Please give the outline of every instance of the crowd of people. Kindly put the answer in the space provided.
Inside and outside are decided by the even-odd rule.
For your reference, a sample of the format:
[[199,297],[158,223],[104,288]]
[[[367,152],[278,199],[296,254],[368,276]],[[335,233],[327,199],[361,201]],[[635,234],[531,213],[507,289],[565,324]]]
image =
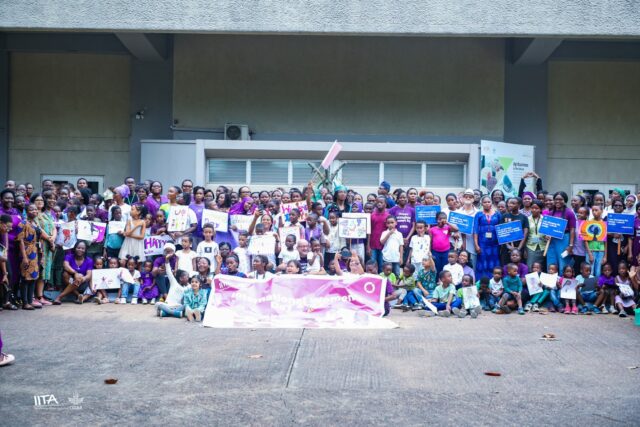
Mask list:
[[[500,189],[487,194],[472,189],[446,195],[443,202],[435,192],[413,188],[393,190],[388,182],[381,182],[376,194],[361,194],[337,184],[332,190],[309,183],[306,187],[253,192],[248,187],[207,189],[188,180],[167,188],[157,181],[138,183],[131,177],[101,194],[91,190],[86,179],[56,187],[51,180],[43,181],[39,192],[31,185],[7,181],[0,195],[0,306],[5,310],[33,310],[71,300],[77,303],[153,304],[159,316],[185,317],[192,322],[202,320],[216,273],[264,280],[275,274],[378,274],[387,279],[385,314],[389,314],[390,302],[404,310],[428,309],[442,316],[476,317],[485,310],[500,314],[546,311],[570,314],[612,313],[624,317],[634,313],[640,286],[640,205],[636,196],[617,189],[609,195],[597,193],[588,197],[543,191],[541,179],[531,171],[522,180],[518,196],[505,196]],[[582,220],[603,220],[611,213],[635,214],[634,235],[609,233],[605,241],[584,241],[577,230]],[[64,250],[59,241],[65,225],[81,220],[107,224],[101,240],[78,240],[72,248]],[[340,236],[338,220],[345,213],[369,213],[370,231],[365,238],[349,239]],[[106,268],[122,270],[122,285],[116,293],[96,288],[91,279],[94,271]],[[542,216],[562,217],[568,223],[563,238],[551,238],[538,232]],[[499,245],[496,228],[500,223],[519,221],[525,234],[521,240]],[[552,275],[556,284],[532,294],[526,284],[532,273]],[[205,209],[229,213],[228,231],[201,220]],[[145,256],[144,238],[167,235],[162,255]],[[462,233],[448,218],[449,212],[459,212],[472,218],[474,226],[471,234]],[[416,206],[441,206],[434,225],[416,217]],[[172,207],[188,206],[188,220],[178,229],[170,227]],[[251,241],[265,235],[273,235],[273,249],[252,251]],[[562,298],[560,290],[567,279],[579,282],[574,298]],[[527,177],[533,178],[536,193],[524,191]],[[478,302],[472,307],[463,300],[473,293]],[[54,299],[45,297],[45,290],[60,291]],[[296,202],[298,207],[284,211],[281,206]],[[232,221],[236,216],[246,217],[247,221]],[[286,226],[287,236],[278,233]]]

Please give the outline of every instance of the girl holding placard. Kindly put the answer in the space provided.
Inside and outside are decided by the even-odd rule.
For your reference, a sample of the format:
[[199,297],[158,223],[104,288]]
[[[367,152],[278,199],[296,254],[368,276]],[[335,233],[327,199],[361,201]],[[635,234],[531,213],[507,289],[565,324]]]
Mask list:
[[130,257],[138,257],[138,259],[145,259],[144,246],[144,242],[146,227],[145,217],[147,213],[147,210],[145,206],[141,204],[136,204],[131,207],[131,216],[128,220],[123,234],[124,236],[124,240],[119,253],[119,259],[124,261]]
[[635,294],[633,289],[631,286],[631,281],[628,270],[628,264],[624,261],[620,261],[618,268],[618,274],[616,277],[615,281],[619,291],[615,297],[615,305],[619,313],[619,317],[627,317],[627,310],[630,314],[635,310],[636,306],[634,299]]

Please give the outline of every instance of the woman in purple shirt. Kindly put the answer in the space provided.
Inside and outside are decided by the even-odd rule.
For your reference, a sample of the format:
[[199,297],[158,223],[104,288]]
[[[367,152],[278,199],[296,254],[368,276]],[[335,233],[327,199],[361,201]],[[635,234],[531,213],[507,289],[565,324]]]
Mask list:
[[[566,205],[568,201],[568,196],[563,190],[555,193],[553,197],[554,203],[552,210],[548,213],[552,216],[562,218],[567,220],[567,225],[563,239],[551,239],[547,255],[547,265],[553,264],[558,265],[560,271],[564,271],[564,268],[570,260],[573,250],[575,236],[576,218],[573,210]],[[565,251],[567,252],[564,257],[562,255]]]
[[158,181],[152,181],[150,188],[150,193],[149,197],[145,201],[145,205],[151,215],[155,218],[155,215],[161,205],[167,203],[169,199],[162,195],[163,188],[162,184]]
[[395,216],[397,220],[397,230],[402,234],[405,248],[404,251],[405,259],[401,261],[404,263],[408,254],[408,245],[411,237],[414,233],[415,227],[415,209],[407,204],[408,202],[408,198],[407,193],[401,192],[398,196],[395,204],[397,205],[388,210],[389,214]]
[[63,266],[63,281],[66,285],[65,289],[61,292],[59,296],[53,301],[53,305],[60,305],[64,297],[73,293],[78,297],[77,303],[82,304],[82,295],[91,282],[91,278],[93,266],[93,262],[86,254],[87,246],[86,242],[79,240],[70,254],[66,255]]
[[18,211],[14,208],[15,194],[13,190],[5,189],[0,192],[0,214],[10,215],[12,218],[12,228],[8,234],[8,246],[7,251],[8,261],[8,265],[10,269],[10,276],[9,274],[10,285],[14,293],[16,292],[20,277],[19,254],[15,240],[18,233],[17,229],[22,219]]
[[193,190],[193,198],[189,206],[194,212],[196,214],[197,222],[196,230],[192,233],[193,243],[194,248],[203,240],[202,229],[202,217],[203,211],[205,207],[204,199],[205,191],[204,187],[196,186]]

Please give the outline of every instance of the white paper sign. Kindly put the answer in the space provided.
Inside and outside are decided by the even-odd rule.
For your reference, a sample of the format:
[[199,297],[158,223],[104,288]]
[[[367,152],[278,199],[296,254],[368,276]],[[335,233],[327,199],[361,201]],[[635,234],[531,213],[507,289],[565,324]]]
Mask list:
[[280,241],[283,245],[288,235],[292,235],[296,236],[296,241],[302,238],[300,234],[300,228],[295,226],[284,226],[286,227],[281,227],[278,229]]
[[371,221],[370,216],[372,216],[368,213],[343,213],[341,217],[344,218],[355,218],[362,219],[366,220],[366,233],[369,234],[371,233]]
[[281,206],[281,211],[285,216],[285,218],[288,222],[289,218],[289,215],[292,209],[296,208],[300,211],[300,215],[299,222],[305,222],[308,214],[308,207],[307,202],[303,200],[303,201],[294,202],[283,204]]
[[564,299],[576,300],[576,289],[578,284],[577,280],[573,279],[564,279],[562,283],[562,287],[560,293],[560,297]]
[[115,268],[111,269],[96,269],[92,270],[92,288],[97,289],[116,289],[120,288],[120,268]]
[[77,220],[77,238],[81,240],[101,242],[104,238],[105,233],[106,229],[106,224],[96,222],[81,220]]
[[228,232],[229,215],[227,212],[205,209],[204,209],[202,213],[202,218],[201,227],[208,223],[213,224],[217,232]]
[[542,285],[550,289],[555,289],[557,288],[557,284],[558,274],[541,273],[540,276],[540,281]]
[[339,218],[339,237],[345,238],[358,239],[362,239],[366,238],[367,234],[367,223],[366,219],[360,218]]
[[108,233],[109,235],[118,233],[119,232],[124,232],[126,224],[124,221],[110,221],[108,225]]
[[427,299],[424,297],[422,297],[422,300],[426,307],[430,310],[435,314],[439,313],[438,312],[438,309]]
[[249,254],[254,255],[273,255],[275,252],[275,248],[276,240],[274,234],[267,234],[263,235],[256,235],[252,236],[249,243],[248,250]]
[[472,286],[462,287],[463,299],[465,309],[471,309],[480,305],[477,288],[475,285],[470,285]]
[[253,215],[229,215],[229,224],[232,226],[236,226],[237,231],[248,231],[253,219]]
[[158,236],[149,236],[144,239],[144,252],[146,256],[162,255],[164,247],[166,243],[172,241],[171,237],[168,235],[160,235]]
[[190,225],[189,220],[189,206],[171,206],[168,217],[167,225],[167,229],[169,232],[182,231],[188,229]]
[[56,238],[56,245],[61,246],[64,250],[68,250],[73,248],[77,241],[76,230],[76,225],[75,221],[60,224],[58,231],[58,234]]
[[534,295],[543,292],[543,288],[542,288],[540,279],[538,273],[534,272],[526,275],[525,277],[528,290],[530,295]]

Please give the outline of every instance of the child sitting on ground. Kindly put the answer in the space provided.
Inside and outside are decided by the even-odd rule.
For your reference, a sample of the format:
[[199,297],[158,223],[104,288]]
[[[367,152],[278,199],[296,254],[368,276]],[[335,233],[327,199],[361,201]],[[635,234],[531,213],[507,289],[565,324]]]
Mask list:
[[190,280],[191,287],[186,289],[184,293],[184,304],[185,316],[188,322],[192,321],[196,322],[200,322],[203,316],[207,302],[207,293],[200,290],[201,283],[199,278],[197,276],[193,276]]
[[183,300],[184,293],[187,288],[189,277],[187,272],[182,270],[177,270],[175,276],[172,270],[170,262],[175,255],[175,245],[168,243],[164,247],[165,255],[165,269],[170,286],[165,302],[158,302],[156,305],[157,317],[173,317],[182,318],[184,309]]
[[458,289],[460,288],[462,280],[464,273],[463,267],[458,262],[458,254],[454,251],[450,251],[448,254],[448,263],[443,267],[443,271],[450,271],[452,278],[452,284]]
[[[416,280],[416,284],[421,293],[424,298],[430,298],[437,285],[435,264],[432,257],[429,255],[427,255],[422,258],[421,268],[417,275]],[[422,302],[422,299],[419,300]]]
[[450,317],[452,308],[459,308],[461,305],[461,300],[456,297],[456,291],[452,283],[451,273],[443,270],[440,274],[439,277],[441,284],[436,287],[432,297],[431,302],[438,311],[438,315],[444,317]]
[[[462,279],[461,287],[457,293],[458,298],[463,302],[460,308],[453,308],[453,313],[460,318],[464,318],[468,313],[473,318],[477,318],[482,311],[482,307],[481,307],[477,292],[477,288],[474,287],[472,276],[465,274]],[[472,292],[475,288],[476,292]],[[466,293],[467,298],[464,297]]]
[[[542,292],[533,295],[530,300],[525,307],[525,311],[540,312],[540,307],[544,302],[549,294],[549,289],[544,286]],[[532,265],[532,273],[537,273],[538,277],[542,271],[542,267],[541,263],[536,261]]]
[[153,262],[151,261],[145,261],[143,265],[143,270],[140,276],[141,284],[140,289],[138,294],[138,298],[141,299],[143,304],[155,304],[156,299],[159,295],[159,290],[157,286],[154,281],[153,274],[152,276]]
[[476,284],[478,291],[478,295],[482,309],[486,311],[490,311],[492,306],[491,303],[491,291],[489,287],[491,278],[484,276],[479,280]]
[[582,262],[580,266],[580,274],[577,278],[578,284],[577,294],[576,292],[578,306],[580,313],[585,314],[591,312],[598,315],[601,311],[594,304],[598,296],[597,280],[591,273],[591,265],[586,262]]
[[510,308],[507,305],[508,302],[514,300],[517,302],[518,310],[518,314],[523,315],[525,314],[522,304],[521,294],[523,286],[522,282],[518,274],[518,265],[511,263],[507,265],[507,271],[508,275],[502,279],[504,289],[504,293],[492,311],[495,313],[499,313],[499,309],[503,314],[507,314],[511,312]]
[[493,308],[499,305],[498,303],[502,297],[504,292],[503,279],[503,270],[499,267],[493,267],[493,275],[489,283],[489,287],[491,294],[489,298],[489,305]]
[[[600,294],[597,299],[595,305],[600,307],[602,314],[612,313],[613,314],[617,314],[616,308],[614,308],[615,292],[617,288],[613,274],[613,270],[610,264],[606,263],[602,268],[602,274],[598,280],[598,286],[600,289]],[[606,308],[606,303],[609,303],[609,309]]]
[[629,274],[628,265],[625,261],[620,261],[618,268],[618,274],[616,277],[616,284],[618,288],[618,292],[615,298],[615,304],[621,318],[627,317],[627,310],[629,314],[633,313],[636,307],[634,300],[634,292]]
[[140,272],[137,270],[138,260],[137,256],[132,257],[128,256],[126,263],[126,270],[129,274],[123,274],[123,271],[120,272],[121,284],[121,297],[119,303],[122,304],[126,304],[130,292],[131,290],[131,304],[137,304],[140,285]]
[[[390,281],[391,280],[386,280],[383,286],[385,288],[384,311],[383,317],[387,316],[390,312],[390,302],[394,300],[396,297],[394,294],[394,290]],[[365,273],[370,274],[377,275],[378,270],[378,266],[375,260],[369,260],[366,264],[365,269]]]
[[415,267],[412,263],[407,263],[403,268],[402,272],[396,286],[403,291],[403,297],[398,299],[401,300],[403,309],[411,308],[412,311],[421,309],[421,294],[416,285],[416,278],[414,277]]

